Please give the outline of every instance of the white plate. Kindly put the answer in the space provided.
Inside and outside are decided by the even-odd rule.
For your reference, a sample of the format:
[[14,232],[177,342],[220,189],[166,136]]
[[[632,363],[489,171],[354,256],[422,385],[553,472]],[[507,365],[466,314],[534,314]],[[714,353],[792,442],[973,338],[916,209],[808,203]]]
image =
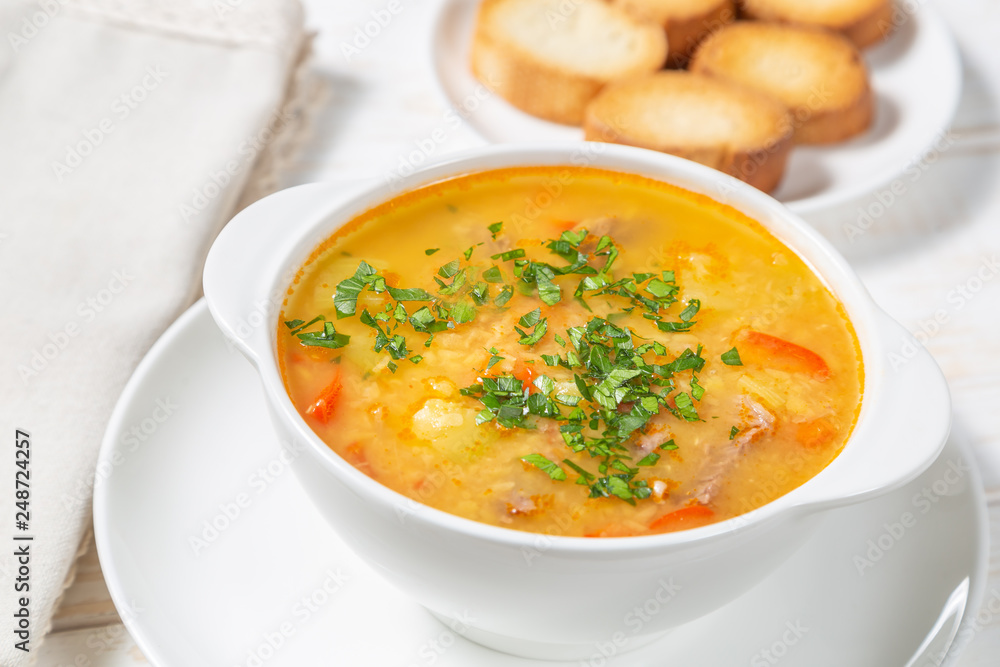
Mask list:
[[[222,338],[201,301],[172,325],[139,366],[116,407],[101,451],[94,514],[97,548],[111,594],[130,632],[151,662],[161,667],[350,665],[518,667],[540,663],[500,654],[461,639],[383,581],[344,546],[311,505],[277,451],[254,370]],[[981,483],[975,470],[949,475],[950,464],[961,468],[971,459],[967,450],[952,442],[932,469],[908,487],[877,500],[830,514],[816,536],[781,569],[734,603],[647,646],[606,662],[617,666],[683,665],[687,667],[769,663],[765,651],[784,665],[893,667],[946,649],[965,610],[978,608],[986,582],[988,532]],[[594,666],[604,664],[601,652],[615,653],[614,632],[595,638]]]
[[[907,14],[896,32],[883,44],[865,52],[877,101],[876,122],[868,132],[847,142],[826,148],[797,147],[792,151],[783,183],[773,195],[799,214],[815,212],[866,195],[900,175],[934,147],[948,129],[960,98],[962,74],[959,53],[942,17],[931,7],[920,3],[914,14]],[[545,121],[518,110],[496,95],[489,95],[469,70],[469,51],[478,0],[443,0],[433,36],[432,57],[438,83],[449,104],[485,139],[495,143],[532,141],[583,140],[581,129]]]

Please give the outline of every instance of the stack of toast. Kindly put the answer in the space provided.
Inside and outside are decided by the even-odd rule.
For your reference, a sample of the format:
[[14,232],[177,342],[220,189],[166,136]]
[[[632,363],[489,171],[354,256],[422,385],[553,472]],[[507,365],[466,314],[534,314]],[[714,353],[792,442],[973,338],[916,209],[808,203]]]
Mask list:
[[483,0],[477,19],[471,56],[473,73],[502,97],[525,112],[558,123],[583,126],[586,139],[634,145],[678,155],[719,169],[768,192],[779,185],[790,149],[796,144],[832,144],[863,133],[873,122],[874,102],[867,69],[859,50],[885,38],[892,29],[893,0],[825,0],[821,3],[793,0]]

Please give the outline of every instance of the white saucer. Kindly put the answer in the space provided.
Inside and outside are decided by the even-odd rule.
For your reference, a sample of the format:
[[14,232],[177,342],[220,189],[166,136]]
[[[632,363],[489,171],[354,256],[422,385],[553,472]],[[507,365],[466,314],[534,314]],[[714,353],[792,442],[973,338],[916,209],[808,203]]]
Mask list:
[[[896,32],[885,43],[865,52],[877,101],[877,123],[864,135],[836,146],[820,148],[797,147],[792,151],[783,183],[773,195],[800,215],[822,210],[869,194],[898,176],[909,178],[905,173],[943,137],[956,111],[961,91],[962,73],[959,52],[940,14],[923,2],[913,14],[906,14]],[[485,139],[494,143],[545,141],[580,141],[583,137],[581,129],[540,120],[515,108],[498,96],[489,95],[468,69],[471,35],[479,0],[442,0],[431,46],[433,64],[439,86],[448,103]]]
[[[500,654],[462,639],[387,584],[347,549],[313,508],[277,451],[254,370],[222,337],[201,301],[180,318],[151,350],[127,386],[113,414],[101,452],[93,513],[98,551],[111,594],[131,634],[149,660],[160,667],[354,665],[515,667],[542,663]],[[913,484],[877,500],[830,514],[815,537],[779,571],[734,603],[647,646],[607,661],[616,666],[682,665],[686,667],[773,664],[763,652],[784,665],[875,667],[953,663],[925,662],[949,646],[966,609],[978,609],[986,583],[988,528],[981,482],[974,469],[953,480],[948,467],[972,460],[966,448],[952,441],[934,467]],[[605,664],[601,651],[616,652],[610,636],[596,638],[593,666]],[[924,489],[935,502],[917,500]]]

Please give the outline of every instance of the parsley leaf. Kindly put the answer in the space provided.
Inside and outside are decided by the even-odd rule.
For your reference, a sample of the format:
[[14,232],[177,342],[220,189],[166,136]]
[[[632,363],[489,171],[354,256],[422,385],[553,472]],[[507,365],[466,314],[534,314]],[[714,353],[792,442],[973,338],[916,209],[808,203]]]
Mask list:
[[743,366],[740,356],[736,347],[733,347],[732,349],[722,354],[721,359],[724,364],[732,366]]
[[434,297],[424,290],[420,288],[400,289],[392,287],[387,287],[388,292],[393,299],[397,301],[432,301]]
[[546,457],[538,453],[534,453],[521,458],[521,460],[547,473],[551,479],[558,481],[564,481],[566,478],[566,473],[558,464],[550,460]]

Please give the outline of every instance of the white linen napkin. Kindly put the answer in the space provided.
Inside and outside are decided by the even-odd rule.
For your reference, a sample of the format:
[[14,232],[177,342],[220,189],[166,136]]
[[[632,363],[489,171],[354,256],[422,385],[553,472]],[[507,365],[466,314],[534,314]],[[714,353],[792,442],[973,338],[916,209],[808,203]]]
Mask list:
[[[0,288],[0,548],[0,666],[13,667],[30,664],[46,632],[81,541],[89,528],[96,456],[112,407],[135,365],[158,335],[199,294],[201,264],[214,235],[240,204],[266,193],[275,158],[302,124],[305,82],[298,74],[309,45],[298,0],[6,0],[0,8]],[[26,517],[16,516],[17,430],[30,434],[30,451]],[[21,564],[14,551],[27,547],[28,589],[15,592]],[[26,606],[28,635],[17,636],[20,610]]]

